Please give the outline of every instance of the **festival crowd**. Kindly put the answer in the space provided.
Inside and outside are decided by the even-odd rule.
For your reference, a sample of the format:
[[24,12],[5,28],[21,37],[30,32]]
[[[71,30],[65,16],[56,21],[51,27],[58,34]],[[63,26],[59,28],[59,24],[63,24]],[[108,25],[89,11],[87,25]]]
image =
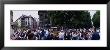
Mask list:
[[61,30],[55,29],[37,29],[33,30],[29,29],[25,29],[21,30],[23,29],[17,29],[15,32],[14,30],[14,34],[13,32],[10,37],[11,37],[11,40],[99,40],[100,38],[100,29],[91,28],[87,29],[83,28],[85,29],[59,29]]

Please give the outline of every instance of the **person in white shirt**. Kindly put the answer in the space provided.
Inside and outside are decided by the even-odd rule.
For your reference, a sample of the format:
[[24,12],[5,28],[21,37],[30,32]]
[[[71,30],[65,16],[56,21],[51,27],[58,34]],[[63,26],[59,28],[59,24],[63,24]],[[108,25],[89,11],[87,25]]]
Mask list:
[[64,35],[65,33],[62,29],[61,32],[59,34],[59,40],[64,40]]
[[44,31],[46,32],[45,34],[46,38],[49,34],[49,31],[47,30]]
[[72,40],[78,40],[78,38],[79,32],[78,34],[75,30],[75,32],[72,32]]

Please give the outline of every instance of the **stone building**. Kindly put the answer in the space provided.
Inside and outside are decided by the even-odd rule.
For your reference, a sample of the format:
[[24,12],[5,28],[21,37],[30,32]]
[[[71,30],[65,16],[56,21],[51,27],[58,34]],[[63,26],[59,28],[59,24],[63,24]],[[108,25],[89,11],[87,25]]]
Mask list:
[[37,24],[36,19],[31,16],[32,15],[26,16],[27,15],[23,15],[15,21],[14,24],[18,26],[16,27],[23,28],[36,29],[37,28]]
[[13,11],[11,9],[10,14],[10,28],[13,29],[14,29],[13,17]]

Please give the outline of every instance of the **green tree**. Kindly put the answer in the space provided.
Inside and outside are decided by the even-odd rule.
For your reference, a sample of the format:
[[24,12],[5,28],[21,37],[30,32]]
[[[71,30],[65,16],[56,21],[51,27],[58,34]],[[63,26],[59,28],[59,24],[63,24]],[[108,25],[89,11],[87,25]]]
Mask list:
[[101,27],[100,26],[100,11],[97,11],[94,15],[92,19],[93,23],[93,26],[97,28]]
[[62,26],[68,28],[74,28],[72,27],[77,28],[88,28],[92,27],[91,18],[90,13],[87,11],[67,11],[63,10],[65,11],[61,10],[63,11],[48,11],[47,16],[48,14],[48,19],[49,19],[52,26],[60,26],[61,27]]

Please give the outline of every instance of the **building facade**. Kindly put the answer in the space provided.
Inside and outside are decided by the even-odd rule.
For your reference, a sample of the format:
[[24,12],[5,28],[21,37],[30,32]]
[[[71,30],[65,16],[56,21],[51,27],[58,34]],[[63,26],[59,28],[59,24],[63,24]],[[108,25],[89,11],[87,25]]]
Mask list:
[[32,29],[36,29],[37,28],[37,24],[36,19],[34,19],[31,15],[27,16],[25,15],[23,15],[15,21],[14,24],[17,25],[18,28],[25,28]]

